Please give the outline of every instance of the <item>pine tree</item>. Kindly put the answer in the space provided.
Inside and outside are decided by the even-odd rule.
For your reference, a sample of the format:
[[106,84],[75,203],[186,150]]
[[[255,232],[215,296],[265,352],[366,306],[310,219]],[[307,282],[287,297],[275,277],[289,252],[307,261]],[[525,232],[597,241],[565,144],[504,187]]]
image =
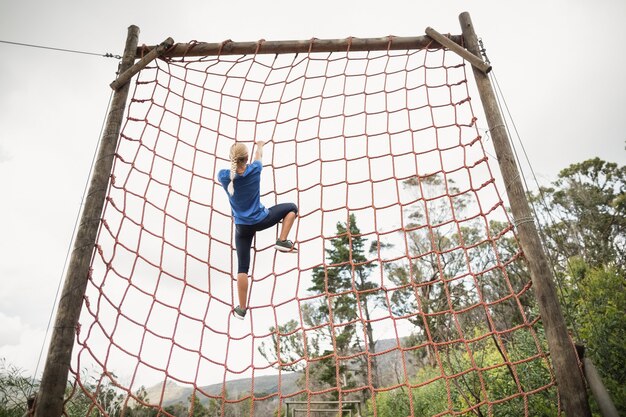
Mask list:
[[[366,256],[365,251],[366,239],[362,236],[355,217],[352,213],[346,223],[337,223],[336,235],[330,240],[331,248],[326,249],[326,261],[324,265],[314,269],[312,275],[312,285],[308,290],[315,294],[325,294],[321,301],[315,302],[306,309],[304,317],[308,325],[321,327],[313,344],[325,350],[318,352],[320,359],[317,371],[319,379],[331,386],[348,388],[355,385],[355,376],[362,376],[367,368],[367,359],[372,362],[372,384],[378,386],[375,357],[371,356],[376,350],[371,318],[372,311],[380,300],[377,295],[376,284],[369,280],[370,273],[375,266]],[[363,343],[367,344],[370,355],[361,355],[355,364],[339,358],[351,355],[355,352],[364,350]],[[324,346],[322,340],[333,340],[333,346]]]

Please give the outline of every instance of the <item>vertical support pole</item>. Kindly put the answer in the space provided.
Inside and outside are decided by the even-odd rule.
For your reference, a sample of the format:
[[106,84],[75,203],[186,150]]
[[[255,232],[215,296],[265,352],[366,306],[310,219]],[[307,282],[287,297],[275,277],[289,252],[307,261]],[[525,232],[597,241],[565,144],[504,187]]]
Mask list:
[[[104,132],[100,144],[87,196],[81,217],[57,312],[36,406],[35,417],[61,417],[63,410],[63,403],[77,326],[88,281],[91,258],[95,245],[101,214],[103,209],[115,152],[120,131],[129,90],[128,83],[114,93]],[[139,30],[138,26],[129,26],[120,72],[124,72],[133,65],[137,49]]]
[[605,387],[599,374],[591,359],[584,357],[583,360],[583,366],[585,377],[597,403],[602,417],[619,417],[619,413],[614,405],[608,392]]
[[[491,134],[512,212],[516,224],[521,246],[530,269],[533,286],[536,296],[550,351],[550,357],[555,371],[558,388],[565,412],[568,417],[591,417],[585,385],[578,365],[576,351],[569,338],[567,329],[557,297],[553,274],[542,246],[524,190],[520,175],[490,80],[486,74],[472,68]],[[478,41],[468,12],[464,12],[459,17],[466,49],[480,57]]]

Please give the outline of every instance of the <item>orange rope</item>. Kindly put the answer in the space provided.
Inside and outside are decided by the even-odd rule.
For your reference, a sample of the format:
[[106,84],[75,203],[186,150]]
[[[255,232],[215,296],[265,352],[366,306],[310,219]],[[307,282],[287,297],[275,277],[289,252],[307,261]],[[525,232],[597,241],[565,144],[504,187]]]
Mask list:
[[[338,398],[340,408],[348,401],[369,399],[375,416],[386,395],[405,393],[411,416],[419,412],[420,390],[437,383],[445,395],[445,407],[434,415],[490,415],[511,401],[521,404],[520,415],[530,415],[529,398],[555,392],[555,381],[539,328],[540,319],[527,309],[531,283],[511,276],[524,262],[477,127],[464,64],[457,55],[442,50],[357,52],[315,53],[311,52],[315,39],[309,40],[309,54],[233,56],[157,60],[139,74],[119,144],[92,265],[72,370],[76,390],[84,393],[103,416],[111,412],[92,388],[114,386],[128,407],[145,406],[168,416],[166,387],[173,382],[204,402],[215,400],[221,416],[246,406],[248,415],[267,415],[295,400],[307,401],[307,415],[312,415],[315,401]],[[218,170],[228,166],[228,149],[235,140],[253,145],[256,140],[268,141],[261,191],[265,206],[293,200],[299,207],[299,218],[292,232],[300,249],[297,255],[276,253],[272,246],[279,232],[259,231],[253,244],[248,316],[242,324],[229,314],[236,299],[234,228],[226,196],[216,179]],[[346,227],[350,248],[357,242],[382,242],[360,262],[352,250],[345,261],[333,264],[326,258],[340,223]],[[546,368],[546,379],[538,387],[529,383],[524,371],[537,363]],[[334,385],[323,385],[314,372],[327,361],[334,363]],[[314,270],[326,271],[326,289],[319,294],[309,291]],[[499,372],[511,379],[511,391],[494,395],[491,385]],[[529,336],[534,351],[521,358],[510,341]],[[327,276],[334,270],[351,276],[351,286],[336,289]],[[385,348],[371,348],[370,327],[390,341]],[[304,310],[324,305],[328,314],[313,324]],[[357,348],[345,351],[336,336],[352,332]],[[271,346],[277,340],[276,359],[264,360],[257,351],[262,346]],[[420,375],[414,361],[418,355],[431,363],[432,374]],[[303,371],[298,386],[287,382],[286,367]],[[363,289],[355,277],[370,265],[369,286]],[[347,319],[338,301],[351,300],[355,313]],[[245,390],[234,392],[230,380],[250,378]],[[406,271],[406,282],[390,280],[393,267]],[[506,308],[520,318],[516,324],[497,314]],[[138,394],[140,386],[158,386],[147,399]],[[275,378],[275,389],[263,392],[262,378]],[[301,352],[283,353],[290,340],[301,346]],[[500,242],[512,240],[513,253],[503,253]],[[396,365],[393,379],[377,366]],[[350,232],[351,215],[355,215],[360,233]],[[404,345],[411,330],[417,334],[414,345]],[[493,230],[492,220],[505,221],[503,230]],[[85,377],[84,366],[96,370],[96,377]],[[493,357],[486,357],[486,346],[494,346]],[[278,330],[292,319],[296,327]],[[312,344],[316,340],[323,344],[318,353]],[[340,371],[340,365],[349,368],[351,377]],[[467,236],[468,227],[480,232]],[[440,180],[438,189],[427,185]],[[405,186],[413,180],[412,194]],[[196,405],[188,404],[190,417]]]

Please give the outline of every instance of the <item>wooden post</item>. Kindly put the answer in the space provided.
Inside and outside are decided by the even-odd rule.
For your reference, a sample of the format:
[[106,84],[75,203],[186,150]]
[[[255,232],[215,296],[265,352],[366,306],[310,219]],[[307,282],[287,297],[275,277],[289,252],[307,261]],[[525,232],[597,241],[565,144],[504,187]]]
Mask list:
[[[533,286],[536,296],[550,351],[550,357],[555,371],[558,388],[565,412],[568,417],[591,417],[585,385],[579,368],[575,349],[569,338],[567,329],[558,300],[551,269],[541,243],[525,193],[520,175],[490,80],[487,75],[472,67],[495,149],[521,246],[530,269]],[[459,16],[466,48],[476,56],[480,56],[478,41],[469,14],[465,12]]]
[[619,417],[619,414],[615,406],[612,401],[610,396],[605,387],[599,374],[592,361],[587,357],[583,357],[583,368],[586,380],[600,409],[601,415],[604,417]]
[[111,83],[110,86],[113,90],[117,90],[126,83],[136,74],[148,65],[152,61],[160,56],[174,44],[173,38],[169,37],[155,48],[150,50],[144,57],[127,70],[121,73],[116,80]]
[[[89,269],[106,194],[129,89],[128,82],[114,93],[104,132],[99,147],[98,153],[75,241],[58,308],[36,406],[35,417],[61,417],[63,410],[63,403],[77,326],[84,298],[89,275]],[[132,66],[135,59],[138,41],[139,27],[130,26],[120,69],[120,74]]]
[[492,68],[491,65],[483,61],[481,57],[478,57],[467,50],[458,44],[441,34],[431,27],[427,27],[425,31],[428,36],[432,38],[440,44],[456,53],[472,64],[476,68],[486,74],[490,72]]

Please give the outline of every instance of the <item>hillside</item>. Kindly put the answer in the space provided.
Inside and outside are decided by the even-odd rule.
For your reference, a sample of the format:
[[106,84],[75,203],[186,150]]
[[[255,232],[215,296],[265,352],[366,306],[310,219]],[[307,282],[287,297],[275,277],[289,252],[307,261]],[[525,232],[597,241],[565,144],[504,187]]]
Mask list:
[[[386,381],[395,380],[396,372],[400,372],[399,367],[401,363],[399,352],[396,350],[378,357],[378,369],[382,371],[382,379]],[[189,386],[181,386],[173,382],[167,382],[163,397],[163,405],[167,406],[179,402],[187,403],[193,389]],[[278,391],[278,374],[255,377],[254,382],[255,395],[259,396],[264,393],[273,393]],[[226,388],[229,398],[237,398],[249,393],[252,381],[249,377],[235,380],[227,381]],[[296,383],[302,373],[282,373],[281,395],[288,395],[298,390]],[[223,383],[217,383],[199,388],[210,395],[222,395]],[[376,342],[376,348],[378,352],[394,348],[398,343],[393,339],[387,339]],[[161,397],[162,383],[147,388],[148,399],[154,401]]]
[[[167,406],[179,402],[187,403],[188,399],[192,392],[192,387],[179,385],[173,382],[167,382],[163,396],[163,405]],[[264,376],[255,377],[254,382],[255,392],[257,396],[264,393],[278,392],[278,375],[268,375]],[[244,378],[226,382],[226,390],[230,398],[237,398],[249,392],[251,385],[251,378]],[[301,374],[295,373],[283,373],[281,391],[284,395],[292,393],[297,390],[296,383]],[[154,401],[161,397],[162,384],[158,384],[148,388],[147,389],[148,400]],[[199,388],[210,395],[222,395],[223,383],[218,383]]]

